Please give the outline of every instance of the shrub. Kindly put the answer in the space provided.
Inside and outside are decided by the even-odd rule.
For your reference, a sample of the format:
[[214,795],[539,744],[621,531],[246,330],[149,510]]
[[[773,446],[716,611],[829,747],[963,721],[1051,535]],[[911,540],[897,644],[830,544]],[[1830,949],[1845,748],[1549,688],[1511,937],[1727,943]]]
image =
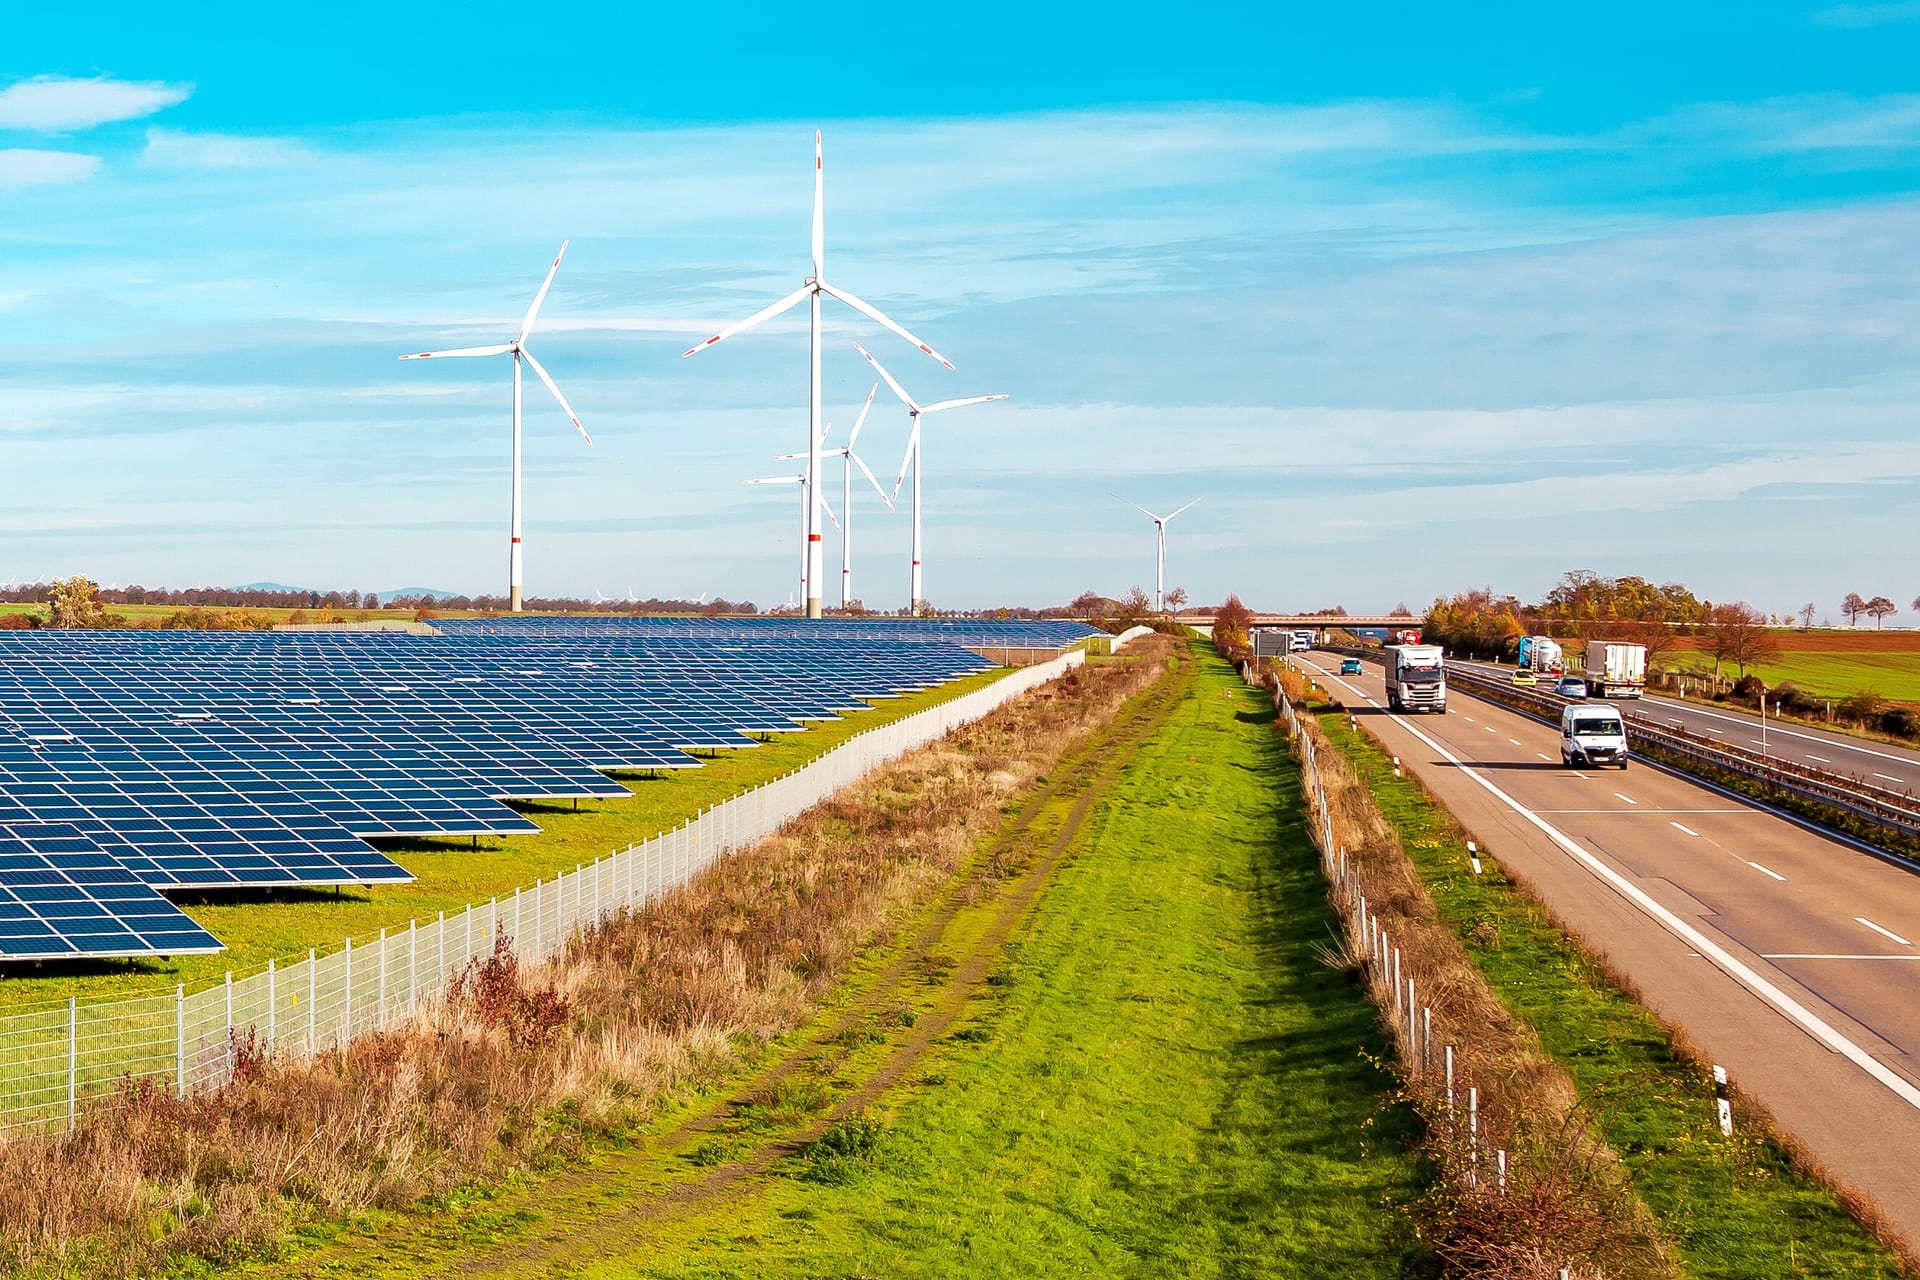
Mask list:
[[1903,706],[1895,706],[1884,711],[1880,718],[1880,727],[1882,731],[1891,735],[1903,737],[1920,737],[1920,713],[1916,713],[1914,708]]
[[1784,714],[1805,715],[1821,710],[1821,701],[1808,695],[1791,682],[1782,682],[1772,693],[1772,705]]
[[1885,708],[1885,700],[1875,691],[1862,689],[1849,694],[1837,704],[1836,710],[1841,717],[1860,723],[1872,722]]
[[1733,685],[1731,691],[1732,696],[1738,699],[1757,701],[1766,691],[1764,684],[1757,675],[1750,673],[1739,678]]

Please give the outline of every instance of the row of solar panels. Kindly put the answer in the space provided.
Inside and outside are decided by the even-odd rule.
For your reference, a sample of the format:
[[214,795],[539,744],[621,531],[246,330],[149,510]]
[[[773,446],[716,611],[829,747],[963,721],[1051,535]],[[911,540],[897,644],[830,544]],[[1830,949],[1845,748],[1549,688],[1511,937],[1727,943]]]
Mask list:
[[[538,829],[504,800],[627,795],[603,770],[698,767],[688,750],[730,748],[986,667],[984,660],[945,641],[680,619],[648,628],[626,619],[493,622],[430,638],[391,633],[0,632],[0,959],[171,954],[219,948],[160,894],[210,888],[389,884],[412,878],[365,839],[402,836],[529,833]],[[1053,628],[999,644],[1053,643]]]

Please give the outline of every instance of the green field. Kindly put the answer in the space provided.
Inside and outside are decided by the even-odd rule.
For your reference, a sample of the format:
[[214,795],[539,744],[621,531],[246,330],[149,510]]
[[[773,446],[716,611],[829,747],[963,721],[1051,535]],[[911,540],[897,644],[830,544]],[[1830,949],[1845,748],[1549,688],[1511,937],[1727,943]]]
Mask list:
[[218,981],[227,969],[241,974],[264,967],[268,959],[302,958],[310,946],[326,953],[340,948],[344,938],[365,936],[499,896],[668,830],[721,800],[792,770],[851,736],[995,680],[1006,671],[998,669],[905,697],[886,700],[869,712],[813,725],[803,733],[775,735],[764,744],[700,759],[701,768],[619,778],[634,793],[628,799],[582,800],[576,812],[571,802],[512,805],[543,828],[536,836],[374,842],[418,878],[411,884],[370,889],[277,891],[270,897],[227,895],[175,900],[229,949],[218,955],[177,957],[170,961],[83,962],[40,968],[15,967],[0,983],[0,1016],[77,996],[104,1000],[172,992],[183,981],[191,989]]
[[[1920,702],[1920,651],[1870,652],[1798,651],[1787,649],[1774,661],[1751,668],[1770,689],[1789,681],[1807,693],[1836,700],[1857,691],[1868,690],[1895,701]],[[1663,665],[1705,677],[1712,672],[1712,659],[1701,652],[1683,651],[1668,656]],[[1723,678],[1737,674],[1737,669],[1723,662],[1721,670]]]
[[[1333,928],[1314,851],[1301,824],[1298,779],[1271,729],[1272,707],[1209,656],[1165,723],[1141,743],[1098,741],[1088,753],[1105,777],[1071,772],[1015,845],[1044,861],[1049,843],[1065,859],[1040,886],[1032,911],[1005,917],[1007,889],[971,894],[926,961],[964,974],[951,1022],[861,1112],[763,1164],[745,1154],[832,1105],[944,1011],[940,995],[859,994],[892,960],[875,953],[836,1004],[878,1000],[893,1012],[834,1031],[834,1010],[787,1051],[819,1079],[790,1076],[774,1091],[734,1083],[735,1121],[698,1146],[670,1131],[649,1136],[573,1179],[488,1195],[423,1221],[374,1221],[338,1236],[318,1254],[263,1268],[267,1274],[371,1280],[417,1274],[532,1277],[1031,1276],[1401,1277],[1418,1254],[1399,1211],[1420,1189],[1403,1113],[1383,1104],[1394,1083],[1376,1064],[1386,1049],[1363,993],[1321,955]],[[1024,867],[1009,866],[1003,883],[1020,886]],[[806,1040],[835,1051],[821,1064]]]

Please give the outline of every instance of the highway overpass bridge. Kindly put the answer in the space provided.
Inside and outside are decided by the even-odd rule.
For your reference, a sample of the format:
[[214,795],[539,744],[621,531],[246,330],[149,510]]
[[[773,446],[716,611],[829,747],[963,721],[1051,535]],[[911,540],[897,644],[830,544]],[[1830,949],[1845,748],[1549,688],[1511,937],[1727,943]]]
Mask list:
[[[1302,629],[1324,630],[1328,629],[1363,630],[1419,630],[1423,619],[1409,615],[1253,614],[1250,624],[1253,628]],[[1215,619],[1213,611],[1186,611],[1178,615],[1177,621],[1210,635]]]

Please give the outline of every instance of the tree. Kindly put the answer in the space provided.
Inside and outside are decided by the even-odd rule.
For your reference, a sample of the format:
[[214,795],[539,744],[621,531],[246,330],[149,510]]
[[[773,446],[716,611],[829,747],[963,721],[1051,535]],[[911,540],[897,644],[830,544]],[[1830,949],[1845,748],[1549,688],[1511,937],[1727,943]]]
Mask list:
[[1765,617],[1757,608],[1744,602],[1715,605],[1709,612],[1707,620],[1708,653],[1714,658],[1714,678],[1717,686],[1720,665],[1724,662],[1734,662],[1743,678],[1751,667],[1779,655],[1778,641],[1765,625]]
[[1249,652],[1248,638],[1252,614],[1235,593],[1229,595],[1216,611],[1212,635],[1215,648],[1224,656],[1235,662],[1243,661]]
[[1867,602],[1864,611],[1875,619],[1877,629],[1882,629],[1883,620],[1897,611],[1897,606],[1888,598],[1883,595],[1878,595]]
[[66,579],[56,580],[52,585],[49,600],[51,611],[50,625],[57,628],[97,628],[105,625],[105,615],[97,599],[98,586],[81,574]]
[[[1803,630],[1811,629],[1817,608],[1813,602],[1808,602],[1801,607],[1798,614]],[[1916,610],[1920,610],[1920,600],[1916,600],[1915,605]]]
[[1911,606],[1914,611],[1920,612],[1920,597],[1916,597]]
[[1177,616],[1188,602],[1188,593],[1183,587],[1177,587],[1165,593],[1164,598],[1165,609],[1169,614]]
[[1399,602],[1390,612],[1389,616],[1399,618],[1410,618],[1413,616],[1409,608],[1404,602]]
[[1843,600],[1841,606],[1841,614],[1848,620],[1850,624],[1857,627],[1858,618],[1866,612],[1867,600],[1857,592],[1850,592]]

